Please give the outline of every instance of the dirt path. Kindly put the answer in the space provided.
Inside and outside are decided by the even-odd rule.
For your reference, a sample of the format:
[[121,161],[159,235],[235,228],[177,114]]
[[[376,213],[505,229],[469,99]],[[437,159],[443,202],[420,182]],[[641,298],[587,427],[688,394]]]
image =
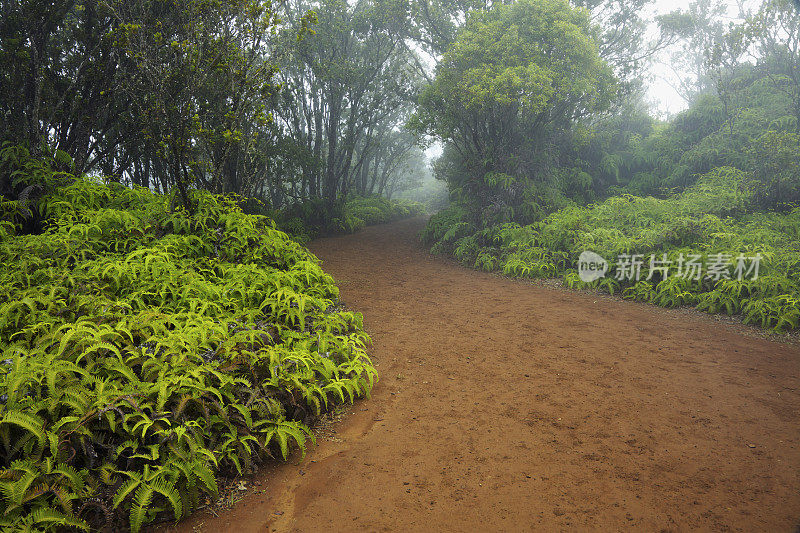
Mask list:
[[370,399],[351,406],[333,438],[322,439],[301,461],[271,467],[254,479],[260,489],[217,518],[201,511],[177,528],[184,531],[530,531],[588,530],[687,531],[796,531],[800,515],[800,347],[740,335],[736,329],[707,319],[582,293],[544,288],[466,269],[427,254],[415,240],[423,222],[419,219],[369,228],[355,235],[319,240],[310,246],[340,283],[342,298],[348,306],[364,313],[381,379]]

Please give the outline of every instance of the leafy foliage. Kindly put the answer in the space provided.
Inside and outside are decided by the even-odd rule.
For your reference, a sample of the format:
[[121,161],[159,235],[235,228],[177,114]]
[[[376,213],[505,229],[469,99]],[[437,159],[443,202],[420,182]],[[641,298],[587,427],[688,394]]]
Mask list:
[[290,234],[293,238],[305,241],[321,235],[354,233],[365,226],[386,223],[423,214],[426,210],[422,203],[406,200],[391,200],[378,195],[366,197],[351,197],[345,202],[338,202],[331,207],[325,200],[317,198],[298,202],[275,213],[275,218],[280,228]]
[[490,8],[470,12],[461,30],[438,64],[435,79],[422,93],[418,109],[411,123],[417,130],[437,137],[446,144],[443,160],[438,165],[437,172],[476,220],[531,222],[539,213],[529,208],[535,204],[546,205],[561,181],[584,182],[586,175],[579,172],[566,176],[554,171],[558,150],[554,147],[567,138],[572,127],[581,119],[609,108],[618,88],[612,69],[600,56],[597,40],[599,33],[588,10],[576,7],[563,0],[520,0],[509,4],[497,3]]
[[[783,332],[798,327],[798,299],[800,295],[800,207],[788,213],[751,211],[750,176],[734,168],[720,167],[700,177],[696,183],[684,191],[665,199],[627,195],[612,197],[601,203],[582,207],[573,205],[551,214],[539,222],[523,226],[513,223],[479,225],[467,222],[470,213],[456,204],[432,217],[420,237],[433,250],[452,254],[464,264],[488,271],[496,270],[513,277],[532,278],[562,277],[566,286],[573,289],[593,288],[666,307],[693,306],[711,313],[742,314],[745,321]],[[641,280],[621,280],[608,276],[590,283],[581,282],[575,269],[578,257],[583,250],[592,250],[613,263],[622,254],[665,255],[675,266],[681,257],[713,258],[717,254],[759,254],[763,257],[758,279],[714,279],[672,275],[662,280],[659,273],[647,280],[647,265],[643,265]]]
[[369,197],[353,197],[348,199],[345,207],[347,214],[356,218],[363,220],[365,225],[372,225],[386,223],[397,220],[421,215],[425,213],[425,209],[423,205],[418,202],[400,199],[396,200],[390,200],[384,197],[378,196],[371,196]]
[[15,217],[6,218],[0,250],[0,457],[0,528],[50,530],[66,527],[84,529],[105,524],[120,528],[124,519],[134,531],[165,513],[177,519],[198,506],[204,496],[218,493],[217,476],[242,474],[267,457],[285,458],[312,437],[308,424],[332,405],[368,395],[377,375],[364,350],[368,342],[360,315],[342,310],[337,303],[338,289],[314,256],[279,230],[266,217],[242,213],[235,200],[192,190],[195,213],[170,208],[170,199],[141,188],[108,186],[83,177],[43,198],[38,205],[47,223],[41,235],[21,234]]

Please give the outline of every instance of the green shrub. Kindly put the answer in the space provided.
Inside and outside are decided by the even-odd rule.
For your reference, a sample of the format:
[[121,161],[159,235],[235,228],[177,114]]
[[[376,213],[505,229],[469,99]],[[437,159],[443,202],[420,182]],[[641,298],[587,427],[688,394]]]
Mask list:
[[378,196],[370,196],[368,197],[353,197],[348,199],[346,203],[346,210],[349,215],[356,217],[364,221],[365,225],[372,225],[384,223],[420,215],[425,213],[425,207],[421,203],[408,200],[390,200],[384,197]]
[[[447,208],[432,216],[426,226],[420,234],[421,241],[427,245],[432,245],[439,241],[443,241],[446,234],[452,231],[452,227],[464,224],[467,224],[466,219],[468,215],[467,210],[455,203]],[[446,242],[452,241],[452,237],[449,237]]]
[[[591,288],[666,307],[690,305],[711,313],[743,314],[747,322],[760,324],[780,332],[797,327],[796,304],[800,289],[800,207],[785,213],[750,211],[754,204],[749,175],[732,167],[719,167],[698,178],[684,191],[665,199],[627,195],[614,196],[601,203],[586,206],[568,205],[536,223],[525,226],[509,222],[479,227],[473,223],[465,207],[455,204],[433,216],[421,234],[421,240],[435,252],[453,254],[464,263],[482,270],[498,270],[509,276],[527,278],[562,278],[568,288]],[[762,261],[758,279],[728,280],[703,279],[698,281],[679,277],[645,279],[649,265],[645,262],[651,254],[657,257],[667,254],[667,259],[677,266],[680,257],[697,256],[708,263],[718,253],[732,254],[732,270],[738,253],[750,256],[761,253]],[[644,261],[641,280],[617,280],[610,275],[591,283],[582,283],[575,270],[578,257],[583,250],[590,250],[606,258],[613,268],[620,254],[642,254]]]
[[112,187],[80,179],[44,198],[39,205],[47,223],[41,235],[19,235],[15,219],[5,220],[0,250],[0,528],[46,530],[108,526],[119,530],[125,521],[134,531],[163,514],[179,519],[219,490],[217,477],[243,474],[268,457],[286,458],[294,446],[301,449],[312,436],[308,424],[334,404],[369,394],[376,374],[364,349],[369,340],[363,330],[361,316],[337,308],[338,289],[317,259],[263,216],[243,214],[234,200],[195,191],[196,213],[170,209],[169,199],[143,189]]
[[310,199],[295,203],[277,212],[275,217],[281,230],[286,231],[294,238],[304,242],[318,236],[353,233],[367,226],[385,223],[426,213],[422,203],[405,200],[392,200],[379,196],[369,197],[351,197],[346,202],[338,201],[331,205],[323,199]]

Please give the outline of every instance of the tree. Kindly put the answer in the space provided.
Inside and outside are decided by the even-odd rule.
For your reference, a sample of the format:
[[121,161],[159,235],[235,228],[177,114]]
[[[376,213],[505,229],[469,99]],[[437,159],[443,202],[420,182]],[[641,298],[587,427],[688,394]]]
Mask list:
[[[438,60],[453,43],[456,39],[457,32],[472,11],[487,10],[493,5],[492,0],[413,0],[410,4],[410,13],[405,30],[407,37],[411,39],[431,57]],[[424,72],[428,69],[420,68]]]
[[753,176],[749,181],[756,202],[763,208],[783,210],[790,210],[800,205],[800,136],[796,133],[772,131],[766,131],[752,142],[750,153],[751,168],[753,172]]
[[390,153],[385,148],[390,133],[405,122],[417,92],[419,80],[411,53],[402,43],[403,37],[393,21],[403,17],[404,3],[392,0],[361,0],[352,4],[337,0],[323,0],[315,3],[291,2],[285,6],[290,17],[312,8],[318,14],[314,34],[297,43],[290,32],[281,44],[287,49],[286,61],[281,65],[282,101],[275,114],[286,142],[295,146],[295,181],[301,181],[299,189],[288,183],[293,196],[303,198],[320,196],[332,207],[339,196],[352,192],[367,194],[375,190]]
[[585,9],[572,7],[564,0],[521,0],[509,5],[498,5],[489,10],[473,13],[437,68],[435,82],[424,91],[413,125],[419,130],[448,142],[463,160],[459,165],[467,171],[452,178],[451,187],[476,200],[481,208],[491,203],[511,208],[524,197],[527,182],[547,182],[557,151],[553,144],[578,121],[608,109],[616,95],[617,84],[611,68],[600,56],[596,39],[597,29],[590,23],[590,13]]
[[266,33],[277,25],[277,15],[268,5],[257,0],[178,0],[170,3],[143,0],[136,2],[119,1],[114,4],[114,13],[120,24],[115,36],[118,46],[124,51],[126,75],[119,89],[127,94],[135,110],[136,126],[142,134],[147,151],[156,158],[156,172],[163,190],[176,188],[185,207],[191,208],[187,189],[194,185],[218,192],[239,190],[236,159],[246,125],[265,121],[267,117],[258,100],[269,95],[272,88],[271,79],[275,71],[262,49]]
[[261,0],[177,0],[171,3],[152,0],[121,1],[65,0],[44,3],[33,0],[12,0],[2,3],[0,25],[0,107],[1,140],[25,146],[35,158],[45,146],[71,155],[75,173],[96,172],[116,181],[126,181],[166,191],[176,188],[183,203],[189,206],[188,187],[199,187],[221,192],[247,190],[252,174],[246,174],[259,132],[269,129],[269,107],[274,88],[271,82],[275,72],[269,39],[279,22],[271,3]]
[[718,0],[696,0],[689,4],[688,11],[673,16],[673,29],[681,37],[680,42],[673,50],[665,64],[675,76],[676,82],[672,86],[687,103],[693,103],[700,94],[716,89],[713,77],[709,71],[708,52],[714,45],[722,40],[725,30],[722,18],[725,13],[725,6]]
[[[652,21],[643,16],[647,7],[655,0],[574,0],[573,5],[589,9],[593,35],[598,45],[599,54],[614,70],[616,76],[620,83],[620,96],[626,96],[640,89],[644,68],[657,53],[674,42],[678,38],[681,25],[680,15],[676,12],[658,16]],[[658,31],[654,38],[648,38],[649,24],[655,21]]]
[[740,75],[740,71],[743,65],[741,60],[749,45],[743,25],[731,25],[725,33],[715,36],[707,45],[705,49],[706,63],[706,74],[713,83],[724,110],[728,125],[729,133],[733,134],[735,122],[742,105],[741,96],[743,87],[742,80],[747,79]]
[[5,141],[26,146],[35,158],[44,145],[67,152],[73,157],[77,173],[86,171],[104,157],[106,151],[99,146],[104,143],[106,147],[119,145],[127,134],[117,127],[118,115],[126,106],[110,89],[118,82],[118,54],[108,36],[116,25],[107,8],[96,0],[61,0],[45,3],[29,0],[10,0],[1,4],[0,27],[0,138]]
[[746,30],[758,49],[762,73],[770,79],[776,89],[786,95],[790,99],[792,113],[795,119],[795,131],[800,134],[800,10],[789,0],[768,0],[761,7],[757,14],[749,19]]

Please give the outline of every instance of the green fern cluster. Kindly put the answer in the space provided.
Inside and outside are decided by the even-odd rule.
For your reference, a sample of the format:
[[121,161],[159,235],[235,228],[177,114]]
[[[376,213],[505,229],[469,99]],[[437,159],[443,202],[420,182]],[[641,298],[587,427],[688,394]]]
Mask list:
[[467,222],[468,210],[456,203],[454,203],[430,218],[428,223],[420,234],[420,238],[424,244],[429,246],[436,245],[443,246],[447,244],[452,243],[461,231],[461,236],[466,236],[475,232],[475,228]]
[[[527,278],[562,278],[567,287],[577,289],[591,288],[664,307],[694,306],[706,312],[742,315],[744,321],[782,332],[798,328],[800,324],[800,209],[786,213],[747,211],[746,174],[729,167],[721,167],[709,172],[680,194],[664,199],[626,195],[614,196],[601,203],[587,206],[570,205],[533,224],[522,226],[515,223],[489,224],[480,229],[457,204],[433,217],[421,236],[433,251],[453,254],[461,263],[486,271],[499,271],[508,276]],[[680,257],[698,256],[706,265],[718,253],[749,256],[762,255],[759,279],[690,279],[672,276],[662,280],[659,273],[649,280],[647,259],[651,253],[661,259],[663,253],[676,266]],[[594,251],[610,261],[611,270],[607,276],[590,283],[581,282],[575,269],[577,258],[584,249]],[[619,254],[642,254],[645,259],[639,280],[615,280],[613,266]]]
[[369,341],[358,314],[342,311],[337,304],[338,290],[317,259],[262,216],[243,214],[234,200],[196,191],[194,213],[170,208],[169,198],[144,190],[105,185],[86,179],[78,179],[40,201],[48,229],[39,235],[21,235],[13,218],[7,220],[0,248],[0,513],[0,528],[6,530],[75,528],[84,530],[106,524],[118,529],[126,522],[133,531],[163,515],[181,518],[218,490],[217,476],[242,474],[267,457],[287,457],[293,447],[304,448],[313,418],[337,403],[368,395],[377,375],[364,349]]
[[354,196],[344,201],[338,201],[332,205],[320,198],[308,199],[288,206],[274,213],[280,229],[302,242],[321,235],[336,234],[350,234],[370,225],[380,224],[424,214],[426,210],[424,205],[418,202],[401,199],[391,199],[381,196],[375,195],[366,197]]
[[418,202],[403,199],[393,200],[380,196],[369,196],[365,197],[353,197],[348,199],[345,206],[346,211],[348,215],[359,219],[363,221],[365,225],[372,225],[386,223],[393,221],[420,215],[425,213],[425,209],[424,205]]

